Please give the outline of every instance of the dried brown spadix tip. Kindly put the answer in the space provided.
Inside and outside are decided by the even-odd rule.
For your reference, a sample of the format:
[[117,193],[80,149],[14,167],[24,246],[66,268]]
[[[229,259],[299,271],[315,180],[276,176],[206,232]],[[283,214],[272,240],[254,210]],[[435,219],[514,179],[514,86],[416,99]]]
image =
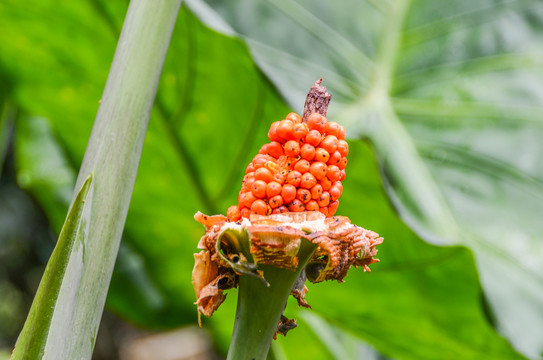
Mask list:
[[322,81],[322,77],[316,81],[310,90],[306,98],[306,101],[304,105],[304,110],[302,118],[303,122],[307,122],[307,118],[313,113],[317,113],[325,117],[327,113],[328,105],[331,99],[331,95],[327,92],[325,87],[321,85]]

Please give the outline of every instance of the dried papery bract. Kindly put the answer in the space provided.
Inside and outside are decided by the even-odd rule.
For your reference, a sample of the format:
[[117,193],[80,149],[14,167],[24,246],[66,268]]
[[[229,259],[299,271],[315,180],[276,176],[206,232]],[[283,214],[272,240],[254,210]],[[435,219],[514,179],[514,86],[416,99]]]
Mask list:
[[211,316],[225,299],[224,290],[239,286],[238,304],[233,334],[228,359],[265,359],[272,339],[296,327],[296,322],[283,316],[288,296],[293,295],[300,306],[311,308],[305,298],[307,291],[306,280],[316,283],[326,280],[343,281],[351,267],[360,267],[369,272],[369,265],[375,262],[376,248],[383,240],[377,233],[352,224],[346,216],[335,216],[343,190],[348,151],[344,127],[325,118],[330,96],[319,79],[309,92],[302,117],[290,112],[284,119],[271,124],[268,136],[270,143],[264,144],[247,168],[238,197],[238,204],[228,208],[226,217],[222,215],[207,216],[199,212],[194,216],[207,230],[197,246],[202,251],[195,255],[195,264],[192,276],[199,318],[201,314]]

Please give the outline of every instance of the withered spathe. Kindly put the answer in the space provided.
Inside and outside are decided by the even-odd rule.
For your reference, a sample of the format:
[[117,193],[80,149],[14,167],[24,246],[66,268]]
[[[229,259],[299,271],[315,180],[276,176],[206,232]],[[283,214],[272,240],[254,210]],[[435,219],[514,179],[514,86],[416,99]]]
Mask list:
[[298,265],[298,252],[304,239],[316,245],[314,253],[291,292],[301,306],[310,307],[305,300],[307,289],[304,284],[306,278],[314,284],[326,280],[335,280],[342,282],[351,266],[361,266],[366,271],[370,271],[368,265],[380,261],[374,257],[378,251],[374,248],[384,240],[377,233],[352,224],[348,218],[343,216],[326,217],[321,213],[313,210],[305,212],[292,212],[265,216],[252,214],[250,219],[243,218],[237,222],[231,222],[223,215],[208,216],[199,212],[195,214],[195,219],[205,227],[206,232],[199,242],[198,248],[203,250],[194,255],[195,263],[192,275],[193,284],[197,300],[199,319],[201,314],[211,316],[225,299],[224,290],[238,286],[238,276],[252,276],[257,277],[267,284],[264,273],[257,268],[259,264],[269,265],[295,271]]

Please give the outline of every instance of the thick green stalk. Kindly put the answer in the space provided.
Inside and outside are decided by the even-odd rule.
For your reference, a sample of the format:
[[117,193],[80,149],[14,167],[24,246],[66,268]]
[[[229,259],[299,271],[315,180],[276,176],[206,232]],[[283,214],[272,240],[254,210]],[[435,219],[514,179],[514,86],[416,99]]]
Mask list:
[[46,309],[52,313],[43,341],[39,339],[31,332],[25,333],[24,343],[43,348],[43,359],[90,359],[99,325],[133,189],[146,131],[160,76],[181,2],[181,0],[131,0],[107,82],[78,177],[76,189],[80,188],[89,174],[94,173],[93,196],[89,198],[86,205],[90,215],[85,220],[85,235],[82,239],[78,261],[72,261],[73,257],[65,259],[66,265],[65,275],[52,274],[49,276],[62,276],[60,289],[55,299],[46,299],[52,305]]
[[239,293],[233,334],[227,360],[253,360],[266,359],[272,339],[280,318],[285,308],[288,297],[296,280],[316,249],[315,245],[303,239],[298,256],[299,264],[296,272],[271,266],[259,266],[270,285],[268,288],[260,279],[252,276],[242,275],[239,279]]

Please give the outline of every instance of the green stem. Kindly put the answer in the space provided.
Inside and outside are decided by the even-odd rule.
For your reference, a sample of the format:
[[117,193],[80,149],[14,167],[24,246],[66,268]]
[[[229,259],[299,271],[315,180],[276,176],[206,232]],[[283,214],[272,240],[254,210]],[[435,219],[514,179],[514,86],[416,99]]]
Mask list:
[[233,334],[227,360],[253,360],[266,359],[272,339],[280,318],[285,308],[288,297],[296,280],[316,249],[315,245],[303,238],[298,256],[299,264],[296,272],[265,265],[258,267],[264,271],[264,276],[269,283],[269,288],[258,278],[246,275],[239,278],[239,293]]

